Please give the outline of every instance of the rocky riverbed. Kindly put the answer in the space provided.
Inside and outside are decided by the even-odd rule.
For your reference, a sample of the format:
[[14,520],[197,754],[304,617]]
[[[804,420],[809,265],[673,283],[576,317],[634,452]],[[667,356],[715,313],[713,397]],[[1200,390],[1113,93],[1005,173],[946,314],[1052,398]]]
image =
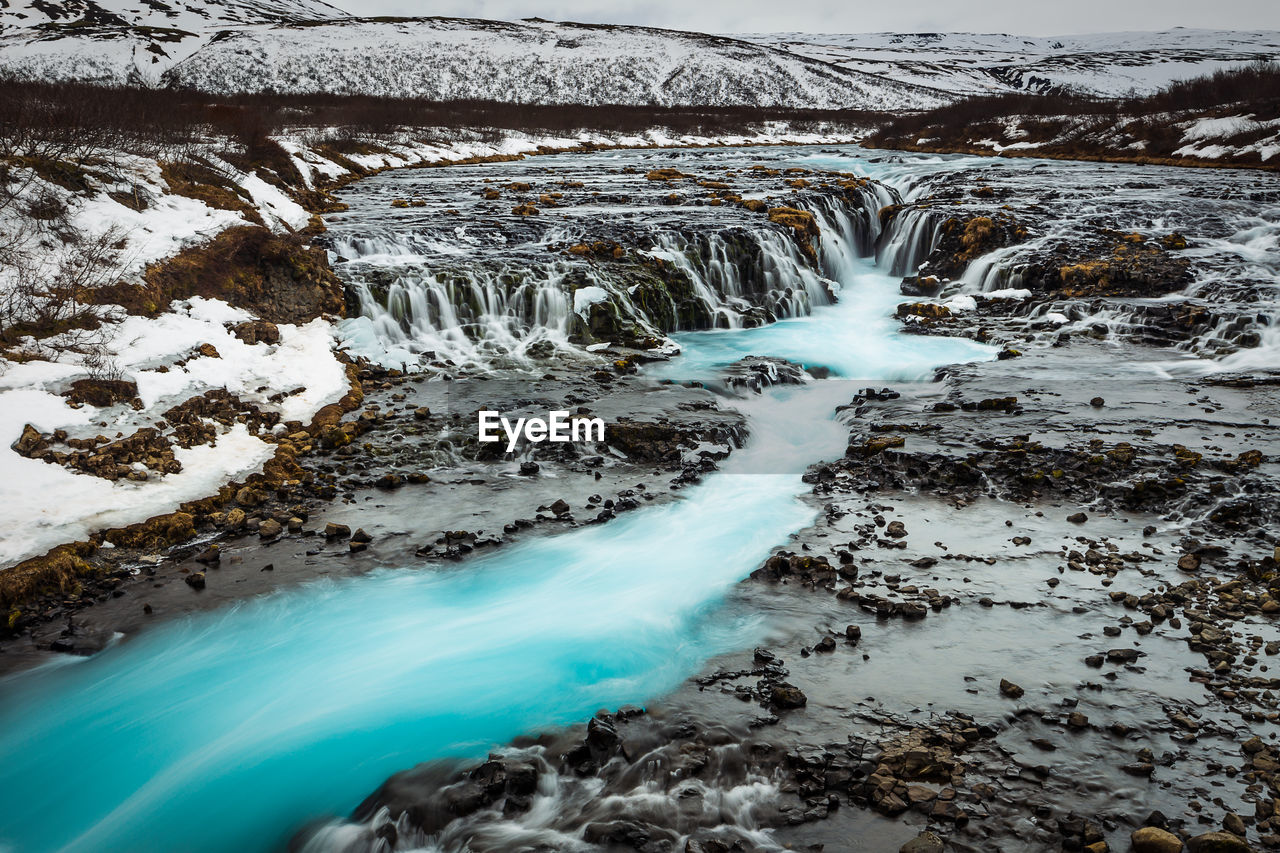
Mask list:
[[[752,627],[704,656],[681,687],[603,711],[578,727],[543,726],[483,757],[473,744],[391,778],[350,815],[301,830],[291,844],[306,851],[609,849],[710,851],[794,849],[939,850],[1236,850],[1280,846],[1275,775],[1279,688],[1267,671],[1280,647],[1275,515],[1280,500],[1274,344],[1277,194],[1241,173],[876,154],[849,149],[618,153],[380,176],[348,189],[351,212],[332,217],[331,247],[351,302],[344,332],[361,401],[323,427],[297,436],[294,476],[244,491],[194,521],[201,539],[176,549],[109,548],[106,575],[79,595],[42,600],[0,656],[6,669],[25,668],[54,650],[90,653],[157,623],[308,581],[386,571],[466,572],[474,560],[667,504],[679,513],[690,489],[721,477],[802,475],[799,499],[812,516],[761,560],[740,566],[702,621]],[[754,412],[771,392],[822,387],[844,449],[795,464]],[[561,409],[608,424],[600,444],[527,447],[512,455],[475,441],[475,414],[486,407],[519,414]],[[870,306],[843,337],[826,337],[825,317],[857,303]],[[651,562],[698,546],[651,537],[644,547]],[[821,431],[802,407],[782,431]],[[716,471],[756,447],[733,475]]]

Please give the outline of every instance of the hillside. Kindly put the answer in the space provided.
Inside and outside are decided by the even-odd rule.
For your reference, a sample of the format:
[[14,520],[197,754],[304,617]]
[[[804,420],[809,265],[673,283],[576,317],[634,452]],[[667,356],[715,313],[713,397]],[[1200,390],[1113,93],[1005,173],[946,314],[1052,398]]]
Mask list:
[[158,85],[165,71],[216,37],[239,28],[346,18],[345,12],[318,0],[179,0],[0,0],[0,68],[28,78],[114,83],[130,82]]
[[463,19],[424,18],[420,19],[339,21],[320,25],[247,29],[216,40],[168,72],[171,83],[209,91],[246,90],[302,93],[316,90],[436,99],[486,99],[533,103],[785,106],[820,108],[884,109],[921,108],[945,103],[946,97],[928,88],[884,79],[734,39],[665,30],[530,21],[509,23]]
[[924,109],[947,103],[950,96],[915,84],[891,80],[742,40],[669,30],[529,21],[515,23],[449,18],[359,19],[314,0],[245,0],[221,5],[208,0],[135,3],[131,0],[23,0],[0,11],[0,68],[27,78],[182,86],[213,92],[339,93],[441,100],[476,99],[526,103],[741,106],[879,110]]
[[1162,32],[1123,32],[1054,37],[1032,37],[997,34],[939,33],[875,33],[846,35],[801,33],[745,35],[741,38],[828,62],[840,67],[962,95],[1026,92],[1039,94],[1067,89],[1105,97],[1152,93],[1169,83],[1280,56],[1280,31],[1219,31],[1177,28]]
[[1106,99],[1070,94],[1007,94],[969,98],[931,111],[893,117],[861,142],[868,146],[906,150],[1142,162],[1185,165],[1224,165],[1277,169],[1280,163],[1280,64],[1259,62],[1239,69],[1225,70],[1171,84],[1150,95],[1123,99]]

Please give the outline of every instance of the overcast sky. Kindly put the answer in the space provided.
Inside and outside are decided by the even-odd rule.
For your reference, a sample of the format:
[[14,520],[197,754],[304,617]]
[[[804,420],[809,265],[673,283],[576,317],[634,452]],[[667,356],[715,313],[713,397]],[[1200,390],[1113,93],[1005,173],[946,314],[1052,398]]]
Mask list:
[[795,31],[823,32],[930,31],[996,32],[1032,35],[1048,35],[1129,30],[1162,30],[1178,26],[1220,29],[1280,29],[1280,2],[1273,0],[1067,0],[988,0],[984,2],[959,2],[955,0],[803,0],[794,3],[777,0],[617,0],[608,3],[585,0],[328,0],[356,15],[437,15],[515,20],[535,16],[554,20],[635,24],[709,32],[772,32]]

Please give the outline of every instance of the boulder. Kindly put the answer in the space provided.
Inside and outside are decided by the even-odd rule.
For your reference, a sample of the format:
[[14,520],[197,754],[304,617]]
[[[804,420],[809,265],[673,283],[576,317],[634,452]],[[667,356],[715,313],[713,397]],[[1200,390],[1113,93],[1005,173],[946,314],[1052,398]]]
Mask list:
[[260,343],[267,344],[277,344],[280,340],[280,333],[276,324],[265,320],[253,320],[238,324],[232,329],[232,333],[240,340],[251,345]]
[[1015,699],[1021,698],[1024,694],[1024,689],[1018,685],[1005,679],[1001,679],[999,686],[1000,692],[1005,696]]
[[1229,832],[1215,831],[1191,838],[1186,843],[1186,850],[1190,853],[1253,853],[1253,848],[1243,839]]
[[942,839],[932,832],[924,831],[900,847],[899,853],[942,853],[944,847]]
[[772,686],[770,693],[770,705],[779,709],[790,709],[802,707],[807,704],[807,696],[798,688],[785,682]]
[[30,458],[35,456],[47,449],[47,444],[39,431],[30,424],[26,424],[23,429],[21,436],[11,447],[21,455]]

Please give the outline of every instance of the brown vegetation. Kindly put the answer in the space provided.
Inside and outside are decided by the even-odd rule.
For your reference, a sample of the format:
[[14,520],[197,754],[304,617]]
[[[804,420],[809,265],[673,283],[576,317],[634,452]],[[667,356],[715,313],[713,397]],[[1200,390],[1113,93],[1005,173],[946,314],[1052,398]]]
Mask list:
[[[1280,118],[1280,64],[1258,63],[1241,69],[1221,70],[1199,78],[1177,82],[1150,96],[1110,100],[1067,91],[1041,95],[1018,93],[968,98],[927,112],[896,116],[884,123],[864,141],[872,147],[993,155],[996,151],[982,140],[1038,143],[1036,147],[1001,151],[999,155],[1063,159],[1110,160],[1165,165],[1227,166],[1280,169],[1274,157],[1266,163],[1256,151],[1212,160],[1173,153],[1186,143],[1176,123],[1197,118],[1249,114],[1259,122]],[[1275,131],[1254,127],[1220,141],[1228,145],[1244,146]],[[1020,133],[1016,140],[1006,135],[1012,118]]]
[[323,249],[309,247],[301,236],[276,234],[257,226],[241,226],[224,231],[207,244],[187,249],[167,261],[147,267],[144,285],[120,284],[98,289],[93,295],[102,304],[119,304],[132,314],[152,315],[164,311],[173,300],[197,296],[220,299],[247,310],[272,323],[302,323],[326,313],[340,315],[343,310],[342,285],[328,265]]

